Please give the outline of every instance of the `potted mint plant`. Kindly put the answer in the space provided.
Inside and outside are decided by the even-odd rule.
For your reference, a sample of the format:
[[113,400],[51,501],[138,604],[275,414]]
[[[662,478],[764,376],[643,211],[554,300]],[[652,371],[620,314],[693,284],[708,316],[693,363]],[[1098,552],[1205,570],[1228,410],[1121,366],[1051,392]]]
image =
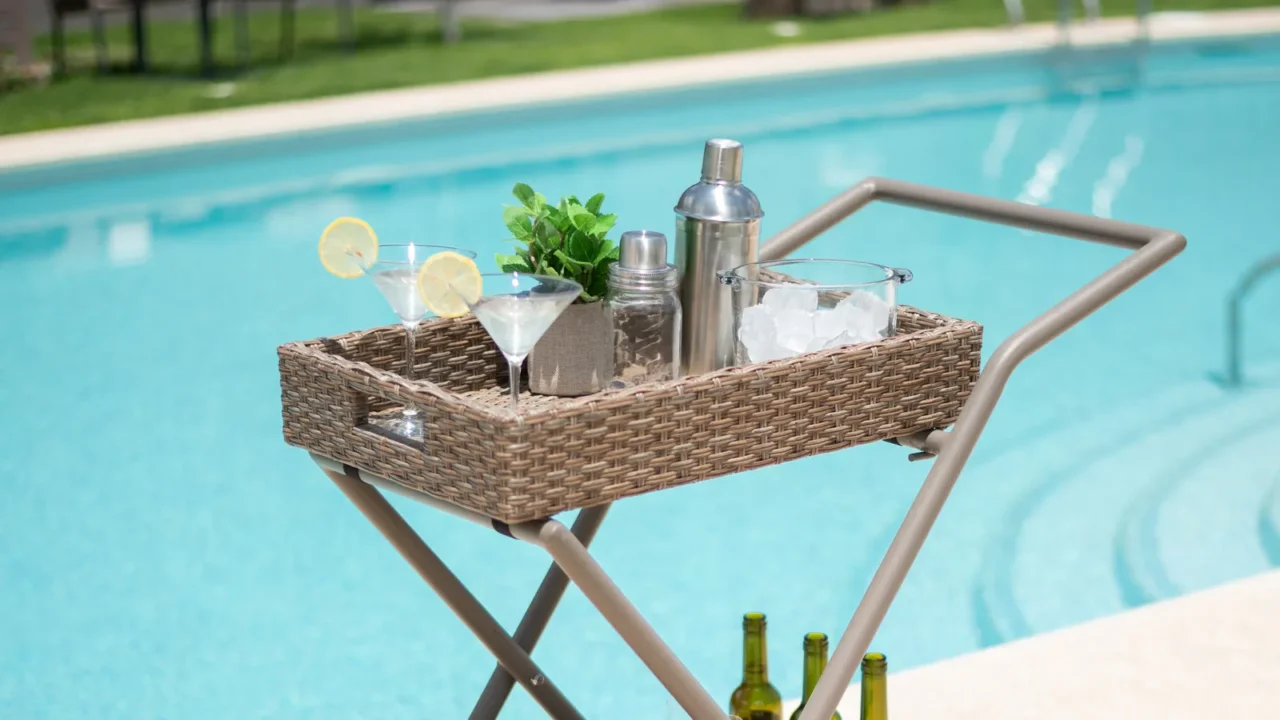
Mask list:
[[605,195],[596,194],[584,203],[571,194],[553,205],[526,184],[517,183],[512,194],[521,204],[504,208],[504,222],[517,246],[514,255],[497,255],[497,263],[504,272],[522,272],[560,277],[575,281],[584,288],[579,297],[559,317],[530,353],[528,360],[530,391],[538,394],[562,396],[577,396],[599,391],[610,385],[613,369],[613,340],[610,316],[603,300],[606,292],[609,265],[618,259],[618,247],[606,237],[616,221],[616,215],[600,213]]

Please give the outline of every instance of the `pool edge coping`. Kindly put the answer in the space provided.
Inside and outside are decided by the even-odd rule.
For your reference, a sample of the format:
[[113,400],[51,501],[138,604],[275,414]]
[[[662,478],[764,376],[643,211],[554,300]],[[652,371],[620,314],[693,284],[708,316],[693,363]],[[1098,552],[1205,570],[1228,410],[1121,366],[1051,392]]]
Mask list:
[[[559,103],[663,90],[685,89],[725,82],[769,79],[816,72],[829,72],[907,63],[1050,50],[1061,41],[1056,24],[1044,23],[1017,27],[980,28],[827,42],[574,69],[363,93],[0,136],[0,172],[31,169],[76,161],[112,159],[151,152],[191,148],[295,134],[341,130],[372,124],[426,119],[470,112],[509,109],[531,104]],[[1148,19],[1148,38],[1155,41],[1280,34],[1280,7],[1206,12],[1155,14]],[[1131,16],[1077,23],[1070,29],[1070,44],[1084,46],[1118,45],[1135,40],[1139,26]]]
[[[1280,684],[1270,679],[1276,668],[1264,661],[1279,658],[1280,628],[1271,611],[1280,600],[1280,568],[1270,570],[1156,602],[895,672],[891,653],[888,694],[896,720],[931,720],[943,716],[957,720],[1001,719],[1074,720],[1080,717],[1211,717],[1224,697],[1230,701],[1222,717],[1247,718],[1271,717],[1280,698]],[[844,718],[858,718],[861,685],[854,683],[845,692],[837,708]],[[1206,676],[1195,683],[1178,682],[1193,665]],[[797,697],[784,703],[784,718],[800,703]]]

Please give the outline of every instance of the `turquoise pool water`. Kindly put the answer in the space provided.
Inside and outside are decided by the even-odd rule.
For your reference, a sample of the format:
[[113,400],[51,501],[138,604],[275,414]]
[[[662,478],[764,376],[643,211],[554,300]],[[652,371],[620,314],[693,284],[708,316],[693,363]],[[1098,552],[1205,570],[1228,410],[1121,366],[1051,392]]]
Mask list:
[[[332,279],[316,263],[315,238],[333,216],[367,217],[385,238],[466,245],[486,257],[501,248],[500,206],[517,180],[550,194],[606,192],[622,228],[671,229],[673,201],[696,176],[702,140],[726,135],[746,142],[746,179],[764,201],[766,237],[864,175],[877,174],[1174,228],[1191,240],[1176,262],[1032,358],[1019,372],[875,642],[898,670],[1208,586],[1280,565],[1280,338],[1272,319],[1280,305],[1280,278],[1261,285],[1246,307],[1247,387],[1229,393],[1206,379],[1221,368],[1224,298],[1252,262],[1280,251],[1274,177],[1280,165],[1280,42],[1271,39],[920,66],[640,97],[0,175],[0,369],[0,716],[18,718],[464,718],[492,667],[488,655],[302,453],[281,442],[275,346],[393,320],[371,283]],[[739,675],[739,616],[751,608],[769,613],[773,681],[789,696],[799,695],[801,633],[842,629],[926,470],[889,444],[855,449],[619,503],[595,543],[599,560],[716,697],[727,698]],[[1121,257],[1121,251],[877,205],[815,242],[806,254],[873,260],[914,270],[903,301],[985,323],[989,347]],[[535,655],[587,717],[675,718],[652,679],[578,593],[570,591]],[[514,626],[548,563],[539,551],[396,498],[394,502],[508,628]],[[504,718],[542,716],[518,689]]]

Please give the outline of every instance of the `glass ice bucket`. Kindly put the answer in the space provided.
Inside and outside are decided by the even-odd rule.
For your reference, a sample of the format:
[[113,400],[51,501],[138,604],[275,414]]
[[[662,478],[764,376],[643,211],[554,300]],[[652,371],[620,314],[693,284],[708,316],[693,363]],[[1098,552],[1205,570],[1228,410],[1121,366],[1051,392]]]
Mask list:
[[719,273],[720,281],[731,288],[735,339],[735,366],[793,357],[804,353],[879,340],[896,333],[896,287],[913,279],[910,271],[867,262],[829,259],[787,259],[768,262],[750,263]]

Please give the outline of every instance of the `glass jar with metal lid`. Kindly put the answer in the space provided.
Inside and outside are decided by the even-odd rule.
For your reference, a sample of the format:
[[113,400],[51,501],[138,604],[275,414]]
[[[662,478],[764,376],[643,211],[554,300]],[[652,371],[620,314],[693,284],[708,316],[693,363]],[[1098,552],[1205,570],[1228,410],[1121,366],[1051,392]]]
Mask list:
[[681,341],[682,315],[677,268],[667,262],[667,239],[661,232],[638,230],[623,233],[620,241],[619,260],[611,265],[606,300],[613,326],[615,366],[611,388],[629,387],[640,383],[672,379],[681,376]]

